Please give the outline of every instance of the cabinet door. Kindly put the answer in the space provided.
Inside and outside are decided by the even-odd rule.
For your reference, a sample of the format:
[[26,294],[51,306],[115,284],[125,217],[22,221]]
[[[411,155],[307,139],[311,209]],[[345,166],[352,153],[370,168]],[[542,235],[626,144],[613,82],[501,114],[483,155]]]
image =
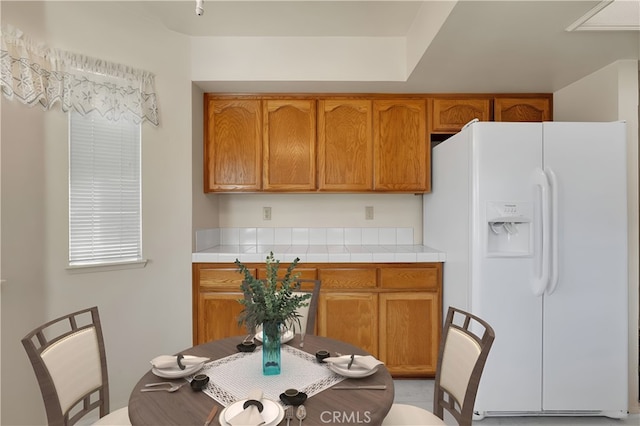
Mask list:
[[378,354],[378,295],[371,293],[341,292],[327,292],[321,294],[319,301],[318,316],[318,335],[324,336],[350,343],[363,349],[375,356]]
[[495,121],[512,122],[539,122],[552,120],[551,113],[551,98],[495,98],[494,102],[495,114]]
[[204,171],[204,192],[225,191],[252,191],[259,190],[261,186],[262,154],[262,113],[260,100],[224,100],[205,97]]
[[263,186],[264,190],[285,191],[304,191],[315,190],[316,186],[316,100],[265,100],[264,105]]
[[491,103],[490,99],[436,99],[432,99],[432,113],[431,132],[450,133],[458,133],[466,123],[476,118],[482,121],[487,121],[491,120]]
[[415,377],[435,374],[440,340],[441,319],[440,306],[438,299],[438,293],[428,292],[393,292],[380,294],[380,358],[394,377]]
[[374,187],[375,191],[422,192],[430,190],[430,151],[426,133],[426,100],[375,100],[373,104],[374,152]]
[[[214,267],[208,264],[193,264],[193,336],[194,344],[200,344],[216,339],[244,334],[246,334],[246,328],[237,326],[238,316],[244,307],[237,301],[244,296],[239,288],[244,277],[234,265],[222,266],[222,265]],[[255,268],[248,268],[255,277],[256,272]]]
[[203,292],[199,294],[197,331],[195,344],[200,344],[215,340],[234,336],[243,335],[247,333],[245,326],[238,326],[238,317],[243,307],[238,301],[244,295],[240,292]]
[[372,127],[372,104],[370,100],[319,100],[318,123],[318,189],[329,191],[368,191],[373,189],[373,150]]

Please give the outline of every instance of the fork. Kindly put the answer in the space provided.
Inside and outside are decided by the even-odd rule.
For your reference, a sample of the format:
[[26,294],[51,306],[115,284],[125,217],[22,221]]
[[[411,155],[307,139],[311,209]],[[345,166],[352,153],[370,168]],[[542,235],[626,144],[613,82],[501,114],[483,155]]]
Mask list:
[[293,406],[288,406],[286,410],[285,411],[285,417],[287,421],[287,426],[290,426],[290,422],[293,418],[294,417],[293,412]]

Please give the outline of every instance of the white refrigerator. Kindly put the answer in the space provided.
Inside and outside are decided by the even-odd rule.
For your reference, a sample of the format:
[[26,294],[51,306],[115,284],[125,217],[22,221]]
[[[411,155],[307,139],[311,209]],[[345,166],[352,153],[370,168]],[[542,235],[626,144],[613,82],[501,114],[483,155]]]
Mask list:
[[602,415],[615,418],[626,417],[628,408],[627,205],[625,123],[567,123],[563,122],[521,123],[476,122],[470,123],[460,132],[433,148],[432,173],[432,192],[424,196],[424,244],[447,252],[443,275],[443,303],[445,312],[449,305],[467,310],[487,320],[494,328],[496,337],[483,373],[475,405],[476,417],[508,415]]

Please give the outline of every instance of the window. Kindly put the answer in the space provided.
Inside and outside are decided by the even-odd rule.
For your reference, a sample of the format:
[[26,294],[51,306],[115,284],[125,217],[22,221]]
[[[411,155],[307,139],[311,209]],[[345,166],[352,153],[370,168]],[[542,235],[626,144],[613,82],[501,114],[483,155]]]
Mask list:
[[141,125],[126,120],[110,121],[95,113],[84,115],[71,110],[70,115],[69,178],[69,266],[89,266],[142,261],[141,236]]

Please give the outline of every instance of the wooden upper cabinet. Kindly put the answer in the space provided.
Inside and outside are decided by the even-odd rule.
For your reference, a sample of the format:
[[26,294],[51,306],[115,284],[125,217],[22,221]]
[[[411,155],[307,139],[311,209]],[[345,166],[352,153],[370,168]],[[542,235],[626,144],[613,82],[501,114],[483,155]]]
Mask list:
[[512,122],[539,122],[552,120],[552,115],[551,98],[502,98],[498,97],[494,99],[495,121]]
[[372,125],[372,102],[368,100],[320,100],[318,108],[318,189],[328,191],[367,191],[373,189],[373,148]]
[[426,100],[403,99],[399,100],[373,100],[374,163],[374,191],[409,191],[424,192],[430,190],[430,145],[427,137],[426,122]]
[[230,100],[212,99],[205,96],[204,163],[204,192],[221,191],[254,191],[261,189],[262,152],[262,112],[260,100]]
[[298,192],[303,193],[326,192],[388,192],[421,193],[430,192],[431,142],[441,142],[448,135],[459,132],[465,124],[475,118],[484,121],[552,121],[552,94],[539,93],[479,94],[345,95],[328,96],[307,94],[277,95],[230,95],[207,93],[204,97],[204,192]]
[[316,186],[316,101],[311,99],[302,100],[264,100],[263,182],[263,190],[288,191],[304,191],[315,190]]
[[436,98],[432,100],[432,111],[431,132],[450,133],[455,133],[461,130],[464,125],[476,118],[482,121],[487,121],[491,120],[491,100],[479,98],[477,99],[440,99]]

